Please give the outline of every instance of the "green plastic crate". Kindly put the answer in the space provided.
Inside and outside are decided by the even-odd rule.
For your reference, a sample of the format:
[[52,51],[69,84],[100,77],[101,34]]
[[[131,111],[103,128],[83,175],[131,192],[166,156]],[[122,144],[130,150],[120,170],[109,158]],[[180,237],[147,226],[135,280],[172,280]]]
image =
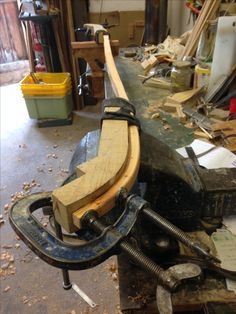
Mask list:
[[71,94],[69,94],[63,97],[57,97],[41,96],[35,97],[26,96],[24,97],[28,112],[30,118],[35,119],[67,119],[72,110],[72,99]]

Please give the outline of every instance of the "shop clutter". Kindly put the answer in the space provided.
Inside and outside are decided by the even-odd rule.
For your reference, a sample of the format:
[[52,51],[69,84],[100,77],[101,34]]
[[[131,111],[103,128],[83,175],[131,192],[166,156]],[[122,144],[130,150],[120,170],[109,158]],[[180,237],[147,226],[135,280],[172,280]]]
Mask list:
[[220,1],[215,0],[213,1],[205,1],[194,26],[192,30],[185,33],[179,38],[175,38],[168,36],[165,41],[161,44],[137,48],[133,60],[141,63],[143,74],[139,76],[145,86],[149,86],[168,90],[173,94],[158,102],[158,110],[163,110],[180,119],[186,126],[196,128],[195,133],[195,137],[204,137],[212,141],[216,141],[220,140],[220,144],[230,149],[231,151],[236,152],[236,50],[236,3],[233,2],[221,4]]

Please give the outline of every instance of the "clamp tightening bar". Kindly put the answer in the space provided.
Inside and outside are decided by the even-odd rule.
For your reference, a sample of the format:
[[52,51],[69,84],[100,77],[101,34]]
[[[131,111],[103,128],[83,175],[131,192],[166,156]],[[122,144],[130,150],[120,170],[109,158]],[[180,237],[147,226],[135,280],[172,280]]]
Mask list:
[[[158,280],[158,284],[164,287],[169,291],[174,291],[180,285],[181,281],[170,272],[164,270],[158,265],[140,251],[133,246],[128,239],[124,238],[118,243],[119,249],[128,255],[133,261],[146,270],[150,272],[156,276]],[[91,229],[98,234],[102,234],[102,233],[107,231],[107,226],[102,223],[99,219],[98,215],[96,211],[89,211],[83,216],[82,221],[82,227]],[[109,231],[115,233],[115,230],[111,230]]]
[[136,195],[132,195],[128,197],[127,193],[123,188],[118,197],[120,202],[129,206],[130,206],[129,202],[134,202],[138,202],[142,205],[141,212],[147,219],[153,223],[162,230],[164,231],[178,240],[191,249],[197,254],[211,261],[219,263],[221,262],[219,259],[210,253],[210,249],[204,244],[198,240],[194,239],[180,229],[151,209],[149,203],[140,197]]

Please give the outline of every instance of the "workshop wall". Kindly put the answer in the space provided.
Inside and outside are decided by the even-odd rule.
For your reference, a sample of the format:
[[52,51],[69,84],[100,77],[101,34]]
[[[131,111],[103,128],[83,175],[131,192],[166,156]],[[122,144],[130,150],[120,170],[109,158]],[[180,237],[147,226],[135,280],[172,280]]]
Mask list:
[[[122,47],[128,46],[134,44],[140,44],[143,34],[144,20],[145,0],[127,0],[129,1],[121,0],[90,0],[90,22],[95,23],[102,23],[107,19],[108,23],[117,25],[116,27],[109,29],[113,39],[114,38],[119,39]],[[191,29],[193,26],[193,19],[190,18],[190,12],[185,5],[186,0],[168,0],[168,25],[170,29],[170,35],[175,36],[179,36],[186,31]],[[119,11],[116,9],[119,8]]]
[[189,30],[192,29],[193,25],[193,18],[190,18],[190,11],[185,5],[186,1],[184,0],[169,0],[168,3],[168,20],[167,18],[168,25],[170,29],[170,35],[179,37],[180,35]]
[[108,30],[110,34],[112,39],[119,39],[120,43],[120,47],[125,47],[133,45],[137,46],[141,45],[144,28],[144,22],[145,18],[144,11],[115,11],[111,12],[106,12],[101,14],[99,13],[89,13],[89,18],[91,23],[98,23],[98,24],[102,23],[106,20],[109,25],[116,25]]
[[117,10],[118,7],[120,11],[144,11],[145,9],[145,0],[111,0],[90,0],[90,6],[89,8],[90,12],[95,12],[97,13],[101,11],[102,12],[107,12]]

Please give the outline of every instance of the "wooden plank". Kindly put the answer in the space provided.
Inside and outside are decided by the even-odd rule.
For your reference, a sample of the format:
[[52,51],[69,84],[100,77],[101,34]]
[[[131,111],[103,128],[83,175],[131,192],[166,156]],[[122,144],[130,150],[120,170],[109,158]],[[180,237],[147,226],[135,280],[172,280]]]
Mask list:
[[30,72],[35,72],[34,59],[34,54],[32,44],[32,40],[31,36],[30,25],[29,21],[27,21],[25,22],[26,32],[27,47],[27,51],[29,60]]
[[106,35],[104,37],[104,48],[105,56],[107,67],[107,71],[111,82],[112,88],[114,92],[117,97],[121,97],[125,99],[128,99],[128,97],[126,93],[123,85],[121,81],[120,77],[116,68],[111,49],[109,37],[110,36]]
[[178,103],[184,103],[196,96],[200,94],[203,90],[203,87],[202,87],[190,90],[188,90],[183,92],[175,93],[174,95],[167,97],[167,102]]
[[67,70],[66,66],[65,59],[62,47],[61,41],[58,30],[59,30],[59,28],[58,17],[52,19],[52,25],[55,38],[57,48],[58,52],[58,54],[61,66],[62,72],[66,72]]
[[189,37],[184,50],[181,56],[182,59],[185,56],[194,56],[194,55],[196,51],[198,42],[201,34],[205,26],[207,21],[213,19],[216,13],[219,8],[221,1],[219,0],[214,0],[210,1],[205,1],[200,13],[199,17],[198,17],[194,26],[192,32]]
[[[97,48],[99,47],[103,49],[103,44],[98,44],[94,41],[86,41],[82,42],[78,41],[76,42],[71,42],[71,45],[72,49],[92,49]],[[112,47],[119,47],[119,40],[111,40],[111,42],[110,42]]]
[[[75,52],[70,49],[70,58],[72,71],[72,75],[73,97],[75,104],[75,109],[79,110],[83,108],[84,107],[83,98],[79,96],[78,92],[78,88],[80,72],[78,68],[78,61],[75,57],[74,53]],[[68,32],[68,36],[69,42],[73,42],[77,39],[75,37],[75,33],[74,29],[75,29],[73,18],[72,7],[71,0],[66,0],[65,4],[66,6],[65,14],[66,16],[66,21]]]

